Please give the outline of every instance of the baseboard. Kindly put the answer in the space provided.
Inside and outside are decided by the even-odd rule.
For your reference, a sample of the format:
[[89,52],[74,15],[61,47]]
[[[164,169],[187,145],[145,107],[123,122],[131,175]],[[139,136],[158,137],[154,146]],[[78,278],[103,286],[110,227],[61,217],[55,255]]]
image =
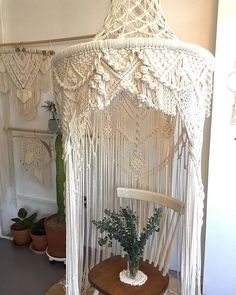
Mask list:
[[39,202],[44,204],[46,203],[55,205],[53,204],[56,204],[56,200],[50,200],[46,198],[33,196],[31,195],[25,195],[17,194],[16,197],[17,200],[30,200],[35,202]]
[[13,238],[9,236],[4,235],[0,235],[0,238],[4,239],[13,240]]

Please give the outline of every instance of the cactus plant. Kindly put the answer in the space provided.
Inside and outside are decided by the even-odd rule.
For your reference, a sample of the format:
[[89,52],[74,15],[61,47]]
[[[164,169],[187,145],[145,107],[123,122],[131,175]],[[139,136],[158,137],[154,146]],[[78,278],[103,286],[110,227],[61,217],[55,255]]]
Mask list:
[[[55,153],[56,175],[56,186],[57,208],[58,206],[57,214],[50,215],[45,221],[45,227],[48,245],[47,254],[56,261],[58,257],[60,262],[62,258],[66,258],[66,232],[65,215],[64,192],[65,174],[64,169],[63,150],[63,146],[62,135],[59,127],[54,130],[50,129],[50,123],[49,128],[50,132],[57,134],[55,142]],[[46,105],[42,107],[44,107],[51,113],[54,118],[57,118],[57,111],[55,103],[50,101],[45,101]],[[59,123],[59,118],[55,120]]]
[[65,222],[65,214],[64,195],[64,185],[65,181],[64,162],[62,157],[63,155],[62,135],[59,133],[56,138],[55,144],[56,160],[56,190],[57,196],[58,216],[58,222]]
[[[55,156],[56,170],[56,191],[57,199],[58,213],[57,211],[58,218],[58,222],[62,223],[65,222],[65,213],[64,196],[64,192],[65,174],[64,169],[63,152],[63,148],[62,135],[57,124],[57,127],[53,133],[57,133],[55,143],[55,150],[56,158]],[[49,100],[45,101],[45,105],[41,106],[46,109],[52,116],[52,120],[56,120],[58,125],[59,118],[58,120],[58,117],[57,110],[55,102],[53,100]]]

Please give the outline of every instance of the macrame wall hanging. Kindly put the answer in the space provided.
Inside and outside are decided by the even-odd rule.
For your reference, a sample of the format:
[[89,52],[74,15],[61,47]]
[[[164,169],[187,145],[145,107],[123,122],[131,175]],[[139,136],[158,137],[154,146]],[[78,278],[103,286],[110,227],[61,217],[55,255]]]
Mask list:
[[47,188],[51,186],[51,171],[52,149],[52,139],[47,137],[40,136],[34,137],[36,136],[28,136],[26,137],[21,136],[17,137],[19,150],[19,155],[21,166],[25,174],[30,178],[35,180]]
[[9,98],[16,103],[15,104],[18,111],[25,119],[30,120],[35,118],[37,114],[37,107],[40,101],[40,96],[41,92],[49,92],[51,85],[50,75],[51,59],[54,52],[52,51],[44,51],[17,47],[16,49],[0,50],[0,91],[4,93],[9,93]]
[[[90,220],[102,219],[104,208],[116,209],[121,205],[115,195],[117,186],[137,188],[163,193],[182,200],[186,203],[186,210],[182,224],[181,239],[178,249],[181,265],[181,295],[200,295],[201,259],[201,229],[203,217],[203,206],[204,194],[201,176],[201,153],[203,130],[205,117],[209,116],[212,92],[213,58],[209,52],[195,45],[179,41],[174,35],[166,23],[158,0],[116,0],[112,3],[103,27],[92,42],[76,45],[62,51],[53,58],[54,89],[61,114],[64,140],[64,153],[66,169],[67,258],[66,295],[85,294],[88,284],[87,273],[92,266],[110,255],[122,253],[118,244],[101,252],[97,242],[97,233]],[[153,210],[153,205],[132,201],[121,206],[128,205],[136,211],[144,224]],[[147,244],[144,258],[154,262],[156,248]],[[83,205],[86,196],[86,206]]]
[[227,78],[227,86],[230,91],[234,94],[234,102],[232,106],[231,120],[231,124],[235,125],[236,123],[236,62],[234,62],[234,68],[232,72],[230,72]]

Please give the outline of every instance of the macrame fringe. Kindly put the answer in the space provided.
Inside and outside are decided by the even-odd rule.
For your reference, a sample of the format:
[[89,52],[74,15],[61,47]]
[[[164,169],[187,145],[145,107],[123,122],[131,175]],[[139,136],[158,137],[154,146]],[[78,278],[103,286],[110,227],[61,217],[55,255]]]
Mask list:
[[51,86],[50,81],[50,73],[49,71],[51,63],[51,56],[49,55],[38,54],[37,52],[28,50],[29,51],[23,51],[17,52],[13,49],[7,52],[2,51],[0,58],[0,91],[4,93],[9,93],[10,100],[14,101],[18,111],[25,119],[30,120],[34,119],[37,114],[37,107],[40,101],[40,92],[48,92]]
[[[191,156],[189,151],[186,131],[180,117],[171,117],[155,110],[151,111],[147,109],[136,106],[131,96],[123,93],[105,112],[94,112],[80,116],[75,116],[70,125],[72,132],[65,142],[65,158],[68,172],[67,179],[67,225],[69,229],[67,240],[69,244],[67,255],[69,266],[67,276],[67,294],[85,294],[89,286],[87,275],[89,269],[102,260],[113,254],[123,254],[119,245],[115,242],[112,248],[105,248],[101,249],[98,245],[98,234],[91,221],[103,218],[103,212],[105,208],[117,209],[121,206],[128,206],[134,210],[143,222],[139,224],[139,230],[141,230],[154,209],[154,205],[150,205],[136,201],[122,200],[122,205],[116,197],[116,186],[123,186],[150,190],[178,197],[185,202],[189,172],[187,168],[187,162]],[[158,264],[157,253],[158,242],[154,243],[155,237],[154,235],[146,245],[143,259]],[[76,235],[73,230],[76,225]],[[179,249],[183,248],[181,243]]]

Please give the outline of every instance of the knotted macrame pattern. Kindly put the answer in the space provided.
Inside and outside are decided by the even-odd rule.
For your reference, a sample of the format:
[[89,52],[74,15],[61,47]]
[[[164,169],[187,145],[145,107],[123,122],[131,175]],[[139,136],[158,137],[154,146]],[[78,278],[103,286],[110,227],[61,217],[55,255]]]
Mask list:
[[50,88],[50,74],[49,70],[51,65],[51,55],[46,53],[44,54],[40,53],[35,50],[20,50],[16,51],[14,49],[6,51],[0,51],[0,91],[4,93],[9,93],[9,98],[14,102],[19,113],[26,119],[30,120],[36,117],[37,113],[37,107],[40,101],[40,97],[41,91],[48,92]]
[[19,155],[21,166],[25,174],[30,178],[35,180],[41,184],[46,187],[51,187],[51,171],[52,149],[52,140],[47,137],[37,137],[31,136],[33,137],[20,137],[18,138]]
[[134,0],[130,1],[124,0],[113,0],[101,31],[97,34],[95,39],[113,39],[123,37],[121,38],[144,37],[154,37],[164,39],[171,39],[175,38],[173,33],[167,24],[163,15],[161,7],[159,0]]
[[[109,248],[100,255],[92,253],[91,261],[88,257],[91,249],[99,249],[97,242],[97,234],[91,225],[91,219],[100,219],[105,208],[118,208],[120,204],[116,199],[116,186],[122,186],[153,190],[182,199],[187,203],[185,218],[182,229],[183,238],[181,260],[182,294],[188,295],[194,294],[196,288],[200,293],[200,232],[203,214],[203,200],[204,196],[200,170],[202,135],[205,115],[209,116],[212,86],[212,61],[205,51],[193,46],[187,49],[181,41],[173,46],[167,40],[157,43],[153,40],[128,41],[125,47],[120,48],[119,40],[105,41],[94,44],[85,44],[64,54],[68,58],[55,60],[53,70],[57,100],[62,114],[62,121],[65,144],[65,159],[67,170],[67,216],[71,216],[67,224],[72,234],[68,236],[68,262],[67,279],[69,283],[67,294],[79,294],[79,288],[85,291],[88,285],[86,274],[91,266],[111,254]],[[128,204],[142,216],[146,216],[152,212],[146,205]],[[151,261],[155,258],[150,256],[151,251],[146,250],[145,258]],[[117,254],[121,251],[117,245],[111,252]],[[80,257],[85,249],[87,249],[85,261]],[[84,209],[84,196],[88,207]],[[131,45],[136,42],[135,50]]]
[[[66,169],[67,262],[66,287],[66,295],[85,294],[89,286],[87,275],[90,268],[112,254],[124,254],[118,244],[114,243],[112,248],[99,248],[98,243],[98,234],[91,221],[101,219],[105,208],[116,209],[127,206],[136,211],[139,218],[139,229],[143,228],[149,216],[153,213],[154,205],[139,201],[119,201],[116,196],[116,188],[120,186],[154,191],[177,198],[185,202],[186,206],[176,252],[180,262],[181,280],[181,295],[201,295],[201,229],[203,218],[203,206],[204,194],[201,176],[201,154],[204,120],[210,113],[212,90],[213,58],[209,52],[195,45],[179,41],[174,36],[165,21],[158,0],[113,0],[103,27],[92,42],[76,45],[62,51],[53,58],[53,74],[55,94],[61,115],[64,141],[64,154]],[[156,242],[154,234],[147,243],[143,257],[156,265],[160,264],[161,254],[157,252],[157,243],[163,243],[160,239]]]

